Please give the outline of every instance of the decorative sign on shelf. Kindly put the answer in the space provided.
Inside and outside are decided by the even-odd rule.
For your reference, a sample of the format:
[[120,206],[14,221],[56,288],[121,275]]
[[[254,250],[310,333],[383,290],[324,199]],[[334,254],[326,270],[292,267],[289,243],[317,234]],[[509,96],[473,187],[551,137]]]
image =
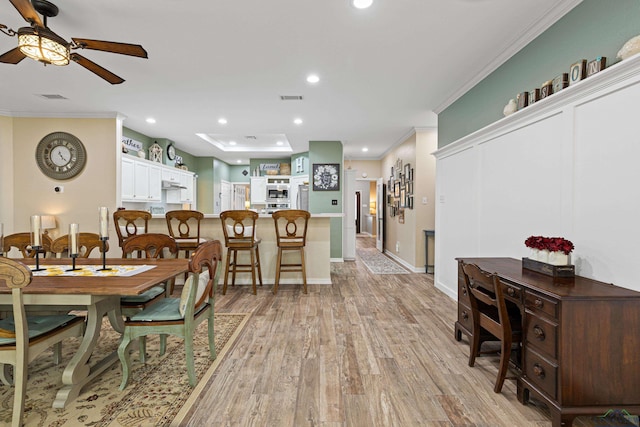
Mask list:
[[128,150],[140,151],[144,148],[142,142],[134,140],[135,139],[124,137],[122,137],[122,146]]

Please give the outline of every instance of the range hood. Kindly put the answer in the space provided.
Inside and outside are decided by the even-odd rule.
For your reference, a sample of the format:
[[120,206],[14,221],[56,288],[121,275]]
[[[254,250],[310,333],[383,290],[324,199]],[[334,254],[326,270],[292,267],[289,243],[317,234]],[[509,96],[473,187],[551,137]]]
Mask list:
[[187,187],[182,185],[178,182],[172,181],[167,181],[163,180],[162,183],[162,188],[165,189],[187,189]]

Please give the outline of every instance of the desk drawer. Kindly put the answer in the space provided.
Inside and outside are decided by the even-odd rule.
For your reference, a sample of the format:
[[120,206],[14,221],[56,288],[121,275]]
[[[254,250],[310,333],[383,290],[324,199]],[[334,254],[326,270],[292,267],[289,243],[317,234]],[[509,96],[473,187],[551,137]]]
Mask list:
[[470,306],[470,301],[464,281],[459,280],[458,283],[458,300],[464,304],[468,306]]
[[465,305],[458,303],[458,322],[466,329],[471,332],[473,328],[473,324],[471,308]]
[[525,308],[535,313],[543,313],[553,318],[554,319],[558,319],[558,308],[559,302],[557,301],[533,292],[525,290]]
[[528,311],[525,312],[525,327],[527,343],[555,359],[557,358],[557,325],[535,315]]
[[522,290],[520,286],[508,283],[501,281],[502,288],[505,299],[510,300],[521,306],[522,302]]
[[530,382],[555,400],[557,396],[557,366],[551,363],[530,349],[525,349],[525,375]]

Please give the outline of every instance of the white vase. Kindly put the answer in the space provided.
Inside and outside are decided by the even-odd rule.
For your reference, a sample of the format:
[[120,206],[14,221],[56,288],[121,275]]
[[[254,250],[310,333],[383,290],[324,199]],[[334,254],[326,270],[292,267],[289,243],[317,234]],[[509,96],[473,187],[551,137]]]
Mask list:
[[561,251],[552,251],[554,252],[549,252],[548,257],[548,263],[554,265],[568,265],[569,263],[569,255]]
[[530,248],[530,253],[528,257],[529,259],[538,261],[539,251],[539,250],[534,248]]
[[538,255],[538,261],[546,263],[550,262],[549,261],[549,251],[547,250],[539,250]]

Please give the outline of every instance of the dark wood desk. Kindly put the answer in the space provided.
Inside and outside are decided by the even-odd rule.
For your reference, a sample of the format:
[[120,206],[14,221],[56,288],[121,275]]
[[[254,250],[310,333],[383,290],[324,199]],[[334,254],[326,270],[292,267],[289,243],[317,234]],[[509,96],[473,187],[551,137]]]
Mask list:
[[[144,264],[156,267],[132,276],[111,277],[65,276],[34,276],[31,283],[23,289],[24,305],[54,307],[55,310],[87,309],[87,319],[85,333],[78,350],[64,370],[62,376],[62,387],[58,392],[53,403],[53,408],[63,408],[72,400],[78,396],[83,386],[92,380],[118,359],[117,351],[107,355],[93,355],[97,358],[104,356],[101,360],[89,366],[89,362],[99,337],[103,316],[107,315],[113,328],[120,333],[125,329],[120,310],[120,297],[124,295],[137,295],[152,287],[187,271],[189,259],[107,259],[107,265]],[[10,289],[2,283],[0,287],[0,304],[12,304]],[[43,265],[70,264],[70,259],[46,259],[39,261]],[[101,265],[101,259],[77,259],[77,265]],[[33,266],[35,259],[19,259],[23,263]]]
[[[531,397],[546,403],[551,413],[553,427],[571,426],[574,418],[580,415],[602,415],[610,409],[623,409],[636,414],[640,412],[640,293],[583,277],[567,278],[554,278],[522,268],[521,260],[506,258],[461,258],[457,260],[476,264],[484,271],[498,274],[504,283],[506,298],[518,305],[523,313],[523,349],[522,372],[517,381],[518,400],[525,405]],[[465,290],[462,270],[459,265],[458,290],[458,319],[455,324],[455,338],[460,341],[462,333],[471,336],[471,310]]]

